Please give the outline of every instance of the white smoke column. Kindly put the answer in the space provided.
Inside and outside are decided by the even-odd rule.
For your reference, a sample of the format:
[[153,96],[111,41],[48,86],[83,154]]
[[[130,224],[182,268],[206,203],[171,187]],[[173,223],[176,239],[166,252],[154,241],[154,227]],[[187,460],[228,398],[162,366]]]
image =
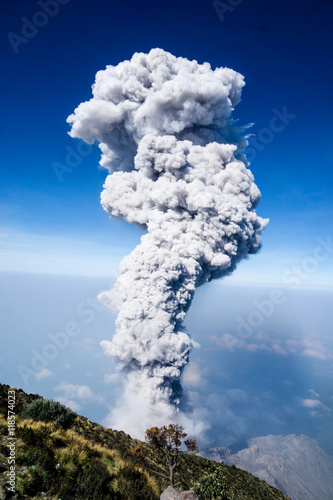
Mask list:
[[[176,57],[160,49],[152,49],[149,54],[137,53],[131,59],[97,73],[91,100],[81,104],[67,120],[72,124],[71,136],[80,138],[91,144],[98,140],[102,152],[101,165],[109,170],[101,197],[102,206],[111,216],[125,220],[146,230],[141,242],[121,264],[121,273],[112,290],[102,293],[100,297],[105,304],[120,310],[116,322],[117,332],[111,341],[101,342],[105,353],[115,358],[125,377],[123,397],[109,419],[109,424],[141,438],[146,427],[170,423],[175,417],[181,394],[180,376],[188,360],[193,343],[182,324],[197,287],[210,280],[224,276],[233,271],[237,263],[249,254],[257,252],[261,243],[260,234],[268,221],[257,216],[255,209],[261,196],[241,152],[246,143],[230,118],[234,105],[240,101],[243,77],[231,69],[219,68],[212,70],[208,63],[203,64]],[[201,432],[203,423],[178,412],[178,419],[190,433]]]

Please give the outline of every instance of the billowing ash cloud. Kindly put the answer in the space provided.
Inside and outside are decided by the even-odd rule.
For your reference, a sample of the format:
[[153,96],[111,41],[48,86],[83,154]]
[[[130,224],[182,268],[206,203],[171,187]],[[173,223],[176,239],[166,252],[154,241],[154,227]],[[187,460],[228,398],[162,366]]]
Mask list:
[[[91,144],[97,140],[102,153],[101,165],[109,170],[101,197],[102,206],[111,216],[128,221],[146,230],[141,242],[121,264],[121,273],[112,290],[102,293],[100,297],[104,303],[119,310],[116,322],[117,332],[111,341],[102,341],[104,352],[116,359],[125,376],[124,393],[118,407],[111,414],[109,424],[138,436],[149,426],[168,423],[173,418],[181,395],[180,377],[189,357],[193,342],[182,325],[196,288],[206,282],[232,272],[238,262],[249,254],[257,252],[261,243],[260,235],[267,222],[255,213],[261,195],[241,153],[246,141],[230,118],[233,107],[240,101],[243,77],[232,69],[218,68],[213,71],[208,63],[203,64],[176,57],[160,49],[152,49],[149,54],[137,53],[131,59],[97,73],[91,100],[81,104],[67,120],[72,124],[71,136],[80,138]],[[178,411],[178,418],[193,432],[202,430],[199,420],[191,426],[191,418]]]

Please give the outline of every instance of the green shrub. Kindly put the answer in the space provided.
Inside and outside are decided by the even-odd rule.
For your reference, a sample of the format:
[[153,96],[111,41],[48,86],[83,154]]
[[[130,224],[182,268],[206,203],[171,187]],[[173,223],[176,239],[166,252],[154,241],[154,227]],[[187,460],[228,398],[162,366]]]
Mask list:
[[7,457],[8,455],[8,449],[6,445],[1,443],[0,444],[0,454],[1,454]]
[[158,500],[156,495],[149,484],[147,479],[144,473],[138,470],[131,466],[126,466],[121,469],[119,475],[117,479],[118,489],[117,493],[120,494],[120,498],[128,500]]
[[28,446],[35,446],[39,444],[40,444],[40,440],[38,434],[34,432],[35,431],[31,428],[27,427],[23,427],[18,429],[17,433]]
[[18,492],[22,495],[30,497],[34,496],[37,492],[42,490],[43,486],[43,481],[42,474],[40,470],[34,467],[29,467],[28,473],[23,476],[20,480],[18,487]]
[[26,459],[28,465],[40,465],[42,469],[48,472],[53,472],[55,468],[56,463],[53,451],[47,448],[38,448],[30,446],[27,451]]
[[92,457],[87,459],[83,466],[78,467],[77,471],[69,472],[66,466],[60,468],[58,476],[58,481],[53,481],[52,485],[49,491],[52,495],[57,495],[62,499],[66,498],[71,499],[78,498],[88,500],[110,500],[118,497],[110,490],[110,483],[112,478],[108,472],[106,467],[97,457]]
[[71,427],[76,417],[76,415],[73,411],[57,402],[50,399],[44,399],[40,398],[35,400],[30,404],[24,407],[22,414],[22,418],[29,418],[45,422],[55,422],[59,423],[62,427],[67,428]]
[[193,489],[201,500],[231,500],[235,497],[228,495],[226,485],[227,483],[221,468],[218,468],[214,473],[209,475],[205,477],[194,485]]

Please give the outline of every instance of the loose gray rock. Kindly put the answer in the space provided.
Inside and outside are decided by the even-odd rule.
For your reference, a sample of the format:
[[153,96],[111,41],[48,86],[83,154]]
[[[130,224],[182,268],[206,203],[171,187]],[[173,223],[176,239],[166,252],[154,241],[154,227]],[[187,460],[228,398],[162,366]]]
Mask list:
[[187,491],[183,491],[177,490],[171,486],[169,486],[166,490],[165,489],[160,497],[160,500],[200,500],[199,498],[194,491],[191,490]]

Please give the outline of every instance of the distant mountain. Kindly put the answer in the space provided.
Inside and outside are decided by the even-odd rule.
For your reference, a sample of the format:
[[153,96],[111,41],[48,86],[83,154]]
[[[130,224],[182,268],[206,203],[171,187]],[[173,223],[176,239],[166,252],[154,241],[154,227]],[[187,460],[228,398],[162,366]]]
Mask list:
[[321,449],[316,441],[304,435],[299,436],[289,435],[285,437],[269,435],[263,437],[253,438],[248,441],[248,447],[234,454],[227,448],[212,448],[204,450],[201,455],[212,460],[230,465],[234,464],[238,467],[247,471],[282,491],[293,500],[333,500],[333,457],[328,455]]

